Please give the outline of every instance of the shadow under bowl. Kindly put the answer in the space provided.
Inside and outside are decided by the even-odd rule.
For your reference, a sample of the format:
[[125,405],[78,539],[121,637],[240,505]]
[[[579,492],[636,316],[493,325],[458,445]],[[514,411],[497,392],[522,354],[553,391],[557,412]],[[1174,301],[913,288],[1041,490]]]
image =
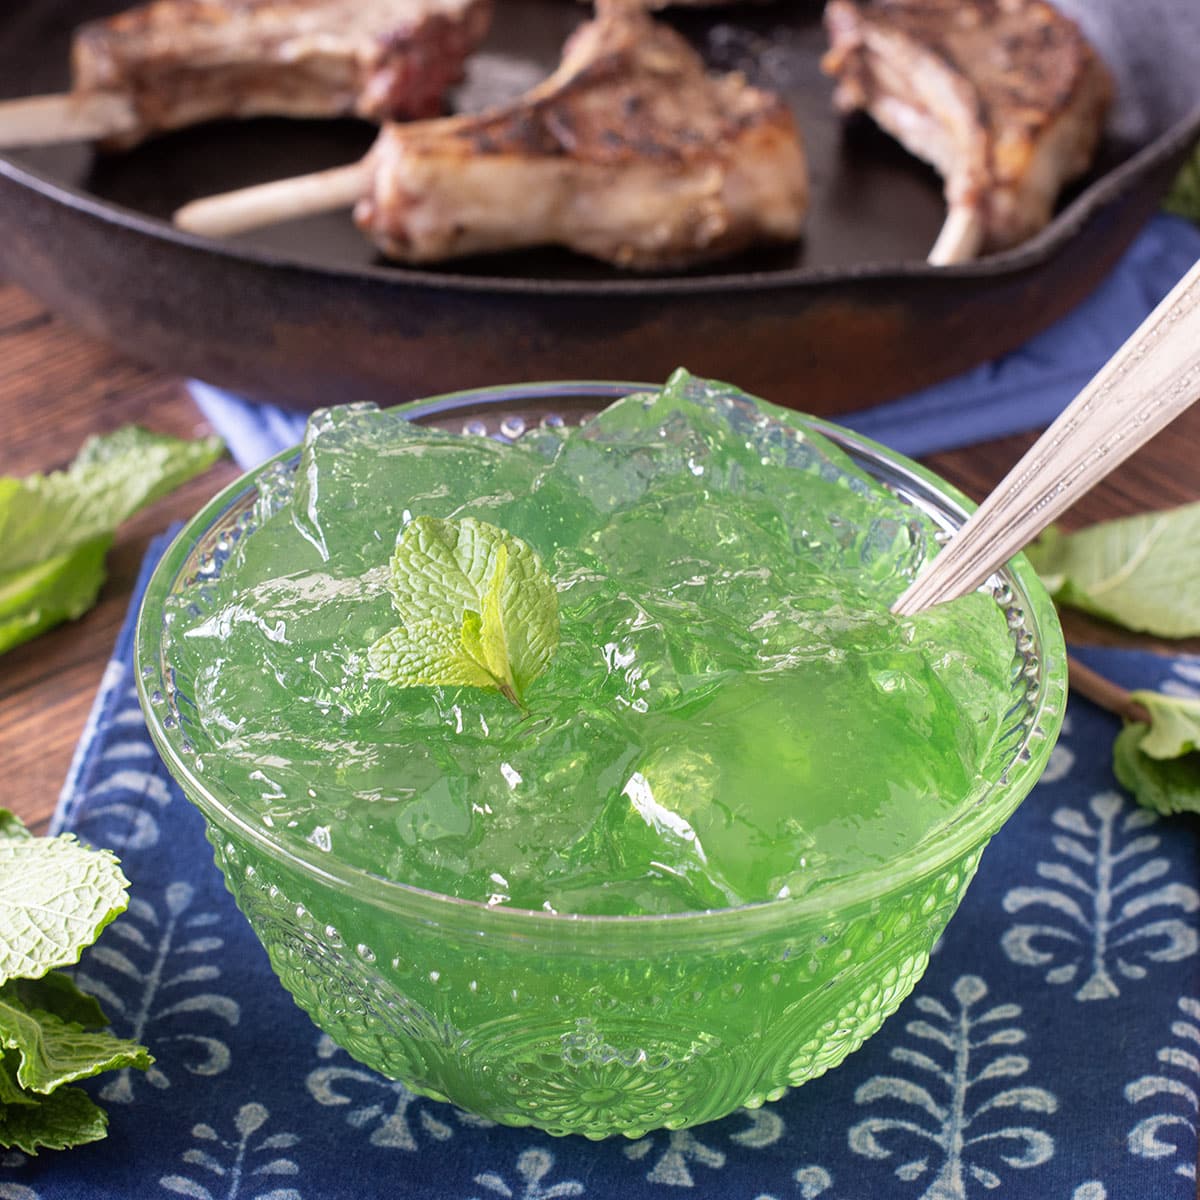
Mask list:
[[[1020,556],[988,582],[1014,638],[1011,703],[984,771],[988,786],[929,842],[888,862],[798,897],[721,910],[660,916],[596,917],[487,907],[374,876],[279,835],[196,769],[188,727],[196,718],[164,655],[164,614],[168,598],[183,595],[200,606],[235,542],[250,531],[262,472],[290,469],[298,454],[290,450],[226,488],[182,530],[151,577],[135,637],[139,694],[154,741],[183,792],[204,813],[217,864],[285,987],[319,1027],[360,1061],[411,1088],[499,1122],[595,1137],[693,1125],[772,1099],[837,1065],[879,1027],[914,987],[977,867],[983,849],[1040,776],[1061,726],[1066,690],[1065,648],[1053,606],[1027,562]],[[513,438],[537,423],[573,422],[643,384],[551,383],[485,389],[418,402],[399,409],[412,419],[471,435],[489,432]],[[830,438],[851,460],[949,532],[964,521],[970,502],[923,467],[828,422],[790,414],[788,419]]]

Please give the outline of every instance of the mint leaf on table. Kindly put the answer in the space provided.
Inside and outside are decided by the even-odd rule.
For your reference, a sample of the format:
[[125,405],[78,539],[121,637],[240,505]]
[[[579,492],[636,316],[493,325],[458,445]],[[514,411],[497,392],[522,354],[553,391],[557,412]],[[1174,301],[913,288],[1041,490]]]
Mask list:
[[1145,690],[1131,692],[1131,698],[1146,707],[1151,719],[1147,734],[1140,743],[1141,750],[1149,756],[1160,760],[1178,758],[1200,750],[1200,700],[1188,697],[1181,697]]
[[35,1156],[39,1148],[64,1149],[105,1138],[107,1130],[107,1115],[81,1088],[63,1086],[47,1096],[25,1093],[33,1103],[0,1103],[0,1145],[20,1150]]
[[0,996],[10,1003],[29,1009],[37,1009],[49,1013],[65,1022],[75,1023],[85,1028],[99,1028],[107,1026],[108,1021],[98,1001],[92,996],[80,990],[69,975],[57,970],[35,979],[14,979],[0,987]]
[[64,621],[79,617],[92,607],[106,576],[104,562],[113,539],[111,534],[101,535],[41,563],[11,571],[0,571],[0,652],[23,642]]
[[1200,145],[1198,145],[1177,176],[1164,202],[1164,206],[1168,211],[1200,223]]
[[1200,502],[1164,511],[1103,522],[1069,535],[1051,526],[1025,553],[1057,602],[1095,615],[1135,631],[1173,638],[1200,635]]
[[468,686],[499,691],[520,706],[529,685],[547,669],[559,641],[558,597],[554,584],[534,550],[522,540],[493,525],[469,517],[458,521],[418,516],[403,529],[391,559],[389,587],[403,623],[374,643],[367,654],[371,669],[399,688],[423,685]]
[[11,838],[0,841],[0,984],[14,978],[38,978],[51,969],[78,962],[80,953],[127,906],[126,882],[112,853],[106,850],[89,850],[77,842],[73,835],[65,834],[55,838]]
[[1129,724],[1118,734],[1113,749],[1113,769],[1118,780],[1134,797],[1139,804],[1165,815],[1188,812],[1200,813],[1200,752],[1192,751],[1174,759],[1155,758],[1146,753],[1143,747],[1150,727],[1143,724]]
[[1132,793],[1139,803],[1164,815],[1183,812],[1200,812],[1200,700],[1143,690],[1130,693],[1132,700],[1141,704],[1150,716],[1150,723],[1130,722],[1117,737],[1113,753],[1113,769],[1120,783]]
[[15,815],[12,811],[6,808],[0,808],[0,841],[14,839],[24,840],[33,836],[24,825]]
[[34,838],[11,811],[0,808],[0,1144],[35,1155],[39,1147],[60,1149],[105,1137],[107,1115],[82,1090],[64,1085],[114,1068],[146,1068],[154,1061],[145,1048],[101,1030],[108,1022],[99,1003],[52,967],[77,962],[82,951],[126,906],[127,882],[111,852],[86,849],[70,833],[53,838]]
[[0,653],[63,621],[77,617],[90,608],[104,579],[103,560],[117,527],[138,510],[209,467],[223,451],[218,437],[191,441],[130,426],[86,442],[70,466],[62,471],[23,477],[0,477],[0,545],[5,548],[0,570]]
[[102,1031],[87,1031],[77,1023],[67,1022],[41,1009],[25,1009],[15,994],[8,996],[0,989],[0,1044],[7,1050],[15,1051],[19,1060],[16,1077],[18,1085],[35,1093],[48,1094],[63,1084],[87,1078],[106,1070],[130,1067],[145,1069],[153,1061],[144,1047]]

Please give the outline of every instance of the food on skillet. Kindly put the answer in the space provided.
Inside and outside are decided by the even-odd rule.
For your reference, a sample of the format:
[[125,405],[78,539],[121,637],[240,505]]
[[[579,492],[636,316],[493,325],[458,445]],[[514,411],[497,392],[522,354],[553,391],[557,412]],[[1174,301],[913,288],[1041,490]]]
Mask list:
[[597,16],[571,35],[556,72],[519,100],[480,114],[385,127],[368,156],[354,166],[196,202],[177,213],[177,224],[195,232],[220,235],[355,201],[358,226],[389,256],[412,264],[542,244],[558,244],[629,269],[673,268],[739,250],[755,242],[796,239],[807,202],[806,164],[793,116],[778,96],[748,86],[741,74],[710,76],[696,52],[673,30],[622,4],[601,4]]
[[943,177],[949,216],[928,261],[941,264],[970,259],[978,253],[1010,247],[1033,235],[1050,220],[1059,189],[1086,170],[1098,144],[1113,90],[1108,73],[1075,24],[1041,0],[830,0],[824,13],[831,46],[821,66],[838,80],[834,103],[844,112],[863,109],[911,152],[932,164]]
[[69,95],[42,97],[0,104],[0,146],[97,137],[116,148],[128,148],[152,134],[211,119],[263,115],[326,117],[354,114],[370,119],[428,117],[439,113],[446,90],[462,78],[464,59],[483,38],[489,23],[493,0],[160,0],[80,27],[72,51],[73,91]]

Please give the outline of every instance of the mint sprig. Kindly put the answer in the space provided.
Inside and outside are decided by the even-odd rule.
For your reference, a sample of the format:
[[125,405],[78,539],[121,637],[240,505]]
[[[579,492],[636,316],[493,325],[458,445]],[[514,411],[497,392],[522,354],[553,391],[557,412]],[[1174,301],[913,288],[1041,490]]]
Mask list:
[[1068,535],[1052,525],[1025,552],[1055,601],[1084,611],[1132,630],[1172,638],[1200,635],[1200,502],[1170,509],[1102,522]]
[[371,668],[393,686],[466,686],[499,691],[515,704],[522,707],[527,689],[549,666],[560,636],[555,585],[534,550],[521,539],[493,525],[470,517],[458,521],[418,516],[403,529],[391,559],[389,587],[402,624],[375,642],[367,653]]
[[113,433],[89,439],[66,470],[23,477],[0,476],[0,545],[5,549],[0,567],[0,653],[63,621],[79,617],[93,605],[105,577],[104,560],[118,526],[138,510],[209,467],[222,452],[223,442],[214,437],[191,441],[127,426]]
[[1120,783],[1133,793],[1138,802],[1165,815],[1183,812],[1200,813],[1200,700],[1138,689],[1130,694],[1131,701],[1139,705],[1149,717],[1149,722],[1134,721],[1127,724],[1114,742],[1113,769]]
[[126,882],[111,851],[92,851],[79,844],[71,834],[49,839],[20,837],[0,841],[0,983],[15,978],[38,978],[51,969],[77,962],[82,949],[96,939],[102,929],[126,907]]
[[0,808],[0,1145],[35,1154],[38,1148],[64,1148],[104,1137],[108,1117],[83,1091],[65,1085],[110,1069],[147,1067],[154,1061],[144,1047],[103,1031],[108,1022],[99,1004],[54,968],[78,962],[81,953],[126,906],[128,884],[114,856],[106,850],[89,850],[68,833],[54,838],[34,838],[12,812]]

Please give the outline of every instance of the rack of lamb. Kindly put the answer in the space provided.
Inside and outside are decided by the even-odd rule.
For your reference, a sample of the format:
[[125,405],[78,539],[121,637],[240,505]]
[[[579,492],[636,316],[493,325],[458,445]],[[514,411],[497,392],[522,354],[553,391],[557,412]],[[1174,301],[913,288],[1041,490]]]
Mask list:
[[1113,92],[1108,72],[1075,24],[1042,0],[830,0],[824,13],[831,44],[821,66],[837,80],[835,103],[844,113],[863,109],[912,153],[932,164],[943,178],[949,215],[928,261],[943,264],[1010,247],[1032,236],[1050,220],[1060,188],[1088,169],[1097,148]]
[[354,205],[357,223],[388,257],[414,264],[535,245],[557,244],[629,269],[674,268],[733,252],[756,242],[795,240],[800,232],[807,200],[806,164],[796,123],[781,98],[748,85],[740,74],[710,76],[698,54],[675,31],[624,3],[601,3],[595,18],[577,29],[565,45],[558,69],[537,87],[511,103],[482,113],[430,121],[385,125],[371,151],[359,164],[194,202],[176,214],[177,225],[194,232],[220,236],[314,212]]

